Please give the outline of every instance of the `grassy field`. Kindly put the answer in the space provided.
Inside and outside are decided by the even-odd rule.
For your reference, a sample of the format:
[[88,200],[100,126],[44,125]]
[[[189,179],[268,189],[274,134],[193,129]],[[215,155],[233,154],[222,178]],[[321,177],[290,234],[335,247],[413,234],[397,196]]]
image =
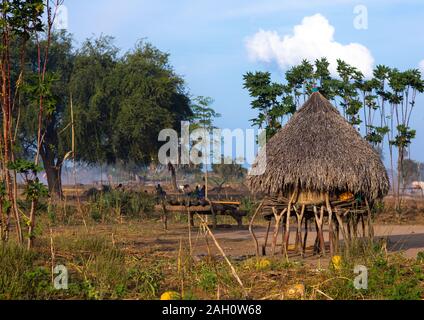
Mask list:
[[[380,241],[374,243],[358,241],[353,248],[340,254],[342,262],[333,264],[330,258],[301,259],[294,257],[288,260],[280,256],[256,259],[251,240],[243,240],[232,235],[237,231],[246,233],[248,231],[230,229],[227,225],[235,223],[228,217],[219,217],[220,228],[214,232],[219,244],[228,256],[230,265],[224,258],[211,238],[199,224],[198,218],[189,239],[186,216],[175,214],[170,215],[168,231],[164,229],[159,215],[152,212],[153,201],[148,195],[126,193],[109,195],[80,203],[73,201],[39,206],[36,245],[31,252],[16,245],[13,238],[6,244],[0,244],[0,299],[159,299],[164,292],[173,292],[174,297],[187,300],[200,299],[424,299],[424,253],[420,252],[416,257],[408,258],[400,252],[392,252]],[[69,273],[69,290],[56,290],[53,286],[54,276],[52,270],[57,265],[64,265]],[[354,286],[354,267],[360,263],[368,268],[368,290],[357,290]],[[245,200],[245,207],[251,205]]]

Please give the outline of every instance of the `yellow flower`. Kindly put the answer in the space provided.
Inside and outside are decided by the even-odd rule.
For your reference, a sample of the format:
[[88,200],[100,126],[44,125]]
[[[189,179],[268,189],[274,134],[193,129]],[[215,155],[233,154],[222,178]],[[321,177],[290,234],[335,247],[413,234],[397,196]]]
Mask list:
[[180,294],[176,292],[173,291],[169,291],[162,294],[160,300],[181,300]]
[[342,266],[342,260],[341,256],[337,255],[332,257],[332,263],[333,265],[335,270],[340,270]]
[[302,284],[298,284],[291,286],[286,292],[286,294],[287,298],[291,299],[298,298],[303,298],[305,294],[305,286]]
[[270,267],[271,266],[271,262],[267,259],[263,258],[265,259],[261,259],[257,264],[257,268],[260,269],[266,269]]

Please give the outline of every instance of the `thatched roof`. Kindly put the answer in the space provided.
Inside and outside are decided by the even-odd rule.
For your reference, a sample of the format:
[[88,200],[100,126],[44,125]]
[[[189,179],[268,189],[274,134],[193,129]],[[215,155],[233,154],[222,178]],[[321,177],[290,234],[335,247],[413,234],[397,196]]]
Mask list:
[[[370,199],[375,199],[385,196],[389,189],[389,180],[384,166],[378,154],[366,140],[362,138],[356,129],[344,119],[336,108],[327,99],[317,92],[312,94],[308,101],[294,114],[287,124],[268,141],[266,149],[266,164],[262,175],[249,175],[248,184],[252,192],[261,192],[272,195],[281,194],[286,194],[298,187],[302,190],[310,190],[316,192],[348,191],[357,194],[362,194]],[[263,161],[265,156],[264,148],[256,160],[254,167]]]

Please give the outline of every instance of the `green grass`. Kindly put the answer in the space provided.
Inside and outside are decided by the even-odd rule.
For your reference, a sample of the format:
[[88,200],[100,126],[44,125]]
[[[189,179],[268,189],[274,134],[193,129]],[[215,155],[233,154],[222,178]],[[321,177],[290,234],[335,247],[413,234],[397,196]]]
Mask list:
[[[182,236],[174,231],[163,232],[161,224],[147,215],[131,219],[122,224],[112,223],[105,225],[91,220],[89,227],[63,224],[58,216],[55,221],[57,229],[53,236],[55,265],[64,264],[69,270],[69,290],[55,290],[52,285],[50,241],[49,228],[52,222],[47,211],[39,217],[39,232],[34,250],[30,251],[11,242],[0,245],[0,299],[158,299],[164,291],[175,291],[181,293],[182,299],[243,299],[243,290],[234,278],[227,264],[219,255],[197,259],[189,256],[187,239],[182,238],[182,252],[176,244],[173,251],[167,251],[158,244],[153,241],[162,237]],[[351,248],[340,253],[342,257],[342,267],[337,271],[330,265],[321,264],[321,270],[306,263],[293,261],[288,262],[282,257],[269,258],[270,264],[265,268],[259,268],[255,258],[232,262],[244,285],[250,299],[280,299],[285,297],[285,292],[290,286],[301,284],[305,286],[305,299],[376,299],[411,300],[424,298],[424,253],[419,253],[415,259],[408,259],[399,253],[387,253],[382,243],[355,241]],[[360,264],[368,268],[368,290],[358,290],[353,287],[354,266]],[[180,228],[186,228],[186,221],[180,223],[173,221]],[[166,248],[172,248],[169,243]]]

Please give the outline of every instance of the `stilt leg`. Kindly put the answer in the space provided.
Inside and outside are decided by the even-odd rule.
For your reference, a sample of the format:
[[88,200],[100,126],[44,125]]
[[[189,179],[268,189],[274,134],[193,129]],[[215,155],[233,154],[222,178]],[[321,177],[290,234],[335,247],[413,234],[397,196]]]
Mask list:
[[300,215],[296,209],[295,211],[297,218],[297,224],[296,243],[295,248],[296,252],[299,252],[302,256],[303,254],[302,234],[302,223],[305,211],[305,205],[303,205],[301,210]]
[[369,203],[367,199],[365,199],[367,210],[367,220],[369,237],[372,242],[374,238],[374,230],[372,220],[372,214],[371,209]]
[[326,199],[326,203],[328,214],[329,235],[330,249],[330,256],[333,256],[334,254],[334,244],[335,246],[333,224],[332,218],[333,214],[330,201],[329,195],[327,192]]
[[335,252],[337,252],[338,253],[340,249],[340,228],[339,224],[336,218],[335,223]]
[[255,245],[256,251],[256,255],[259,260],[259,245],[258,240],[254,232],[253,226],[255,218],[262,208],[264,202],[263,200],[256,210],[249,224],[249,231],[251,235]]
[[287,259],[288,255],[288,249],[290,234],[290,223],[291,205],[291,201],[288,206],[286,218],[286,222],[285,239],[283,247],[284,247],[284,252],[286,256]]
[[285,253],[284,249],[285,247],[284,243],[285,243],[286,226],[286,223],[285,216],[282,217],[281,226],[282,235],[281,238],[281,254],[284,255]]
[[365,240],[366,236],[366,229],[364,217],[364,214],[362,214],[360,215],[362,230],[362,236]]
[[308,219],[309,218],[305,217],[305,232],[303,242],[303,247],[302,249],[303,253],[303,257],[306,253],[307,240],[308,234]]
[[316,236],[314,244],[314,249],[313,251],[314,255],[317,254],[319,254],[320,248],[319,243],[320,245],[319,237],[319,233],[318,224],[316,220],[316,218],[314,219],[315,223],[315,226]]
[[323,228],[324,224],[323,225],[324,213],[324,206],[321,207],[320,216],[319,226],[320,230],[320,242],[321,252],[323,255],[324,257],[326,254],[325,244]]
[[166,206],[164,201],[162,199],[162,204],[161,202],[163,212],[162,219],[164,230],[168,230],[168,216]]
[[271,224],[271,219],[268,224],[265,238],[264,244],[262,248],[262,255],[265,256],[266,256],[266,251],[269,235]]
[[324,206],[322,206],[320,211],[320,215],[318,216],[317,208],[314,205],[315,220],[316,218],[318,236],[319,240],[320,248],[320,253],[325,256],[325,245],[323,233],[323,222],[324,210]]
[[348,248],[350,247],[350,243],[344,227],[343,221],[343,217],[340,212],[336,210],[336,218],[338,222],[338,227],[342,232],[344,242],[346,247]]
[[272,256],[276,255],[275,254],[275,250],[278,237],[279,229],[281,220],[287,209],[284,209],[282,213],[278,214],[275,209],[274,207],[273,210],[273,211],[275,219],[275,225],[273,237],[272,248]]
[[191,227],[192,227],[196,226],[194,224],[194,218],[193,213],[189,212],[190,223]]

